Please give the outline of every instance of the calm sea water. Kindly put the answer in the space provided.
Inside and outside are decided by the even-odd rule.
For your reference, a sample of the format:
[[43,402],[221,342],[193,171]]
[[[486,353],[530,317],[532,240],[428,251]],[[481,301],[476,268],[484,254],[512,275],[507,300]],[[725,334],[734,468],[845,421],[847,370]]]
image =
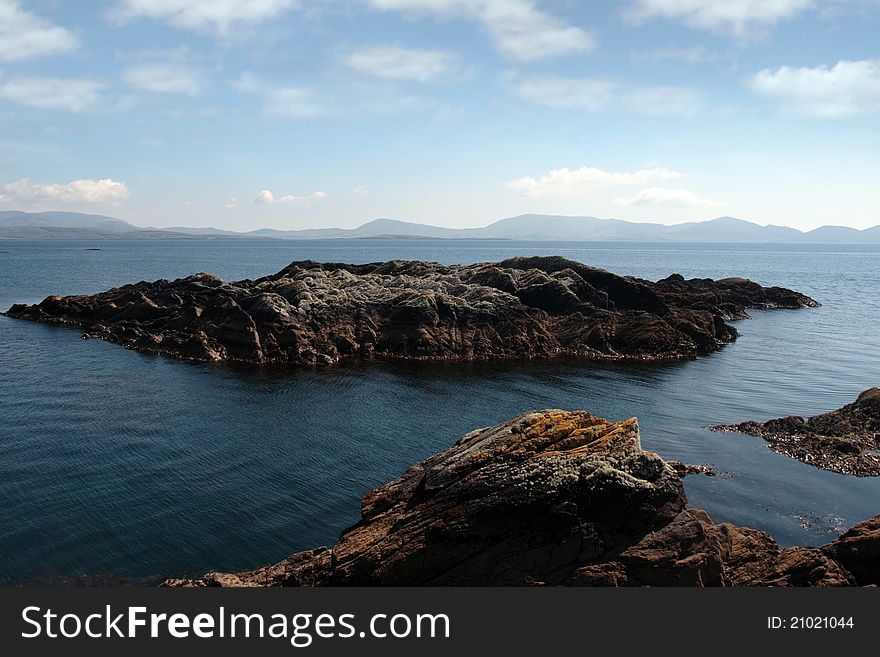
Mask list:
[[357,519],[361,493],[400,474],[410,464],[447,447],[463,433],[538,408],[587,409],[611,419],[639,416],[645,446],[671,458],[715,466],[724,476],[687,478],[690,504],[707,509],[715,519],[765,529],[786,545],[823,543],[853,523],[880,513],[880,479],[857,479],[824,472],[771,452],[759,439],[705,431],[707,424],[828,411],[852,400],[862,390],[880,382],[880,246],[830,246],[442,241],[262,242],[198,241],[0,242],[0,309],[17,302],[37,302],[49,294],[92,293],[135,280],[180,277],[204,270],[231,279],[264,276],[297,259],[356,262],[408,258],[467,263],[521,255],[556,254],[621,273],[656,279],[677,271],[688,277],[738,275],[803,291],[825,304],[819,310],[756,312],[753,320],[739,323],[742,339],[717,353],[695,361],[657,366],[604,366],[588,363],[469,364],[465,365],[381,364],[283,371],[261,371],[185,363],[139,354],[105,342],[80,340],[78,331],[0,318],[0,583],[96,577],[138,579],[249,567],[280,559],[294,551],[334,542],[340,531]]

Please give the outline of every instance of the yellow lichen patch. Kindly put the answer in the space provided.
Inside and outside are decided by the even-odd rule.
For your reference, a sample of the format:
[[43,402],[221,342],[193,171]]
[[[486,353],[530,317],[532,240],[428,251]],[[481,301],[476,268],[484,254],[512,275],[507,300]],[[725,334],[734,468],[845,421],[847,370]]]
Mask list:
[[637,420],[633,418],[622,422],[609,422],[585,412],[549,411],[534,415],[522,429],[521,439],[509,445],[505,451],[511,454],[558,454],[564,452],[569,454],[602,451],[619,451],[640,450],[640,446]]
[[569,450],[568,453],[594,453],[600,451],[610,452],[640,450],[640,443],[636,418],[622,422],[611,424],[606,432],[592,441]]

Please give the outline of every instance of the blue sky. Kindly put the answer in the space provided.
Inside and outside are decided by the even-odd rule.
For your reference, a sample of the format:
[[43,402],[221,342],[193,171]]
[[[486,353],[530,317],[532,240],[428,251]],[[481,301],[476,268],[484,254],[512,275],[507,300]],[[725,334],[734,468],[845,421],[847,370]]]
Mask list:
[[806,229],[828,224],[866,227],[880,224],[880,0],[623,0],[617,3],[558,0],[186,0],[0,0],[0,209],[65,210],[111,214],[141,225],[299,228],[358,225],[379,216],[450,226],[477,226],[525,212],[586,215],[674,223],[725,215]]

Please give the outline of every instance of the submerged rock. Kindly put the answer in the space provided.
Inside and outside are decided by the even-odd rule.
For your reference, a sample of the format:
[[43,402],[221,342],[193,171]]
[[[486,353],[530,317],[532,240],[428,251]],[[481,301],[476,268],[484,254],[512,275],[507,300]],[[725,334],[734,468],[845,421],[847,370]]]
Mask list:
[[512,585],[690,586],[807,585],[835,586],[876,583],[876,558],[880,549],[880,517],[856,527],[826,548],[780,548],[767,533],[713,522],[703,510],[687,508],[680,474],[659,456],[641,449],[637,420],[610,423],[588,413],[553,410],[525,414],[500,425],[468,433],[450,449],[411,467],[399,478],[364,495],[361,521],[344,532],[335,546],[297,553],[277,564],[242,573],[211,573],[195,580],[167,579],[166,586]]
[[745,318],[747,308],[801,308],[818,306],[816,301],[788,289],[765,287],[739,278],[715,281],[672,276],[656,283],[615,274],[558,257],[534,257],[471,265],[448,266],[420,261],[394,261],[361,265],[294,262],[277,274],[252,281],[225,282],[206,273],[172,281],[141,282],[89,296],[50,296],[38,305],[15,305],[6,313],[11,317],[83,328],[86,333],[141,351],[194,360],[310,364],[369,358],[471,360],[528,358],[564,355],[597,360],[663,360],[685,358],[708,353],[737,338],[737,332],[726,320]]
[[796,415],[775,419],[762,423],[751,421],[730,425],[720,425],[709,428],[715,431],[736,432],[760,437],[768,442],[772,450],[826,470],[863,477],[880,475],[880,388],[875,387],[862,392],[856,401],[837,410],[805,419]]

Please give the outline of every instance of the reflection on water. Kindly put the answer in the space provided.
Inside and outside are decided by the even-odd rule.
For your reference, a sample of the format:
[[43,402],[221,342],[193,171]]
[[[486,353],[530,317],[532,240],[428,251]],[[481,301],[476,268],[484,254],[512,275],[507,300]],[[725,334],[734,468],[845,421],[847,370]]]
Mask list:
[[611,419],[639,416],[645,446],[669,458],[714,466],[726,476],[687,478],[690,503],[707,509],[715,519],[766,529],[784,544],[819,544],[854,522],[880,513],[880,479],[857,479],[820,471],[770,451],[760,439],[707,432],[705,425],[830,410],[850,401],[863,389],[880,383],[880,334],[877,296],[880,249],[864,247],[617,245],[413,241],[398,243],[359,240],[357,245],[330,243],[100,243],[101,251],[84,251],[83,243],[7,243],[0,255],[0,306],[39,299],[50,293],[92,292],[133,280],[180,276],[204,269],[232,279],[267,274],[296,259],[364,261],[411,257],[449,262],[499,259],[519,254],[556,253],[623,273],[658,279],[676,270],[687,276],[745,275],[763,283],[794,287],[824,302],[819,310],[761,312],[738,326],[743,335],[737,343],[701,360],[664,365],[606,366],[568,361],[466,364],[368,364],[345,367],[259,370],[190,364],[134,353],[108,343],[78,340],[78,331],[0,319],[0,581],[22,581],[49,575],[106,575],[140,577],[245,567],[282,558],[292,551],[333,542],[341,529],[357,519],[360,494],[402,472],[410,464],[444,448],[467,431],[537,408],[584,408]]

